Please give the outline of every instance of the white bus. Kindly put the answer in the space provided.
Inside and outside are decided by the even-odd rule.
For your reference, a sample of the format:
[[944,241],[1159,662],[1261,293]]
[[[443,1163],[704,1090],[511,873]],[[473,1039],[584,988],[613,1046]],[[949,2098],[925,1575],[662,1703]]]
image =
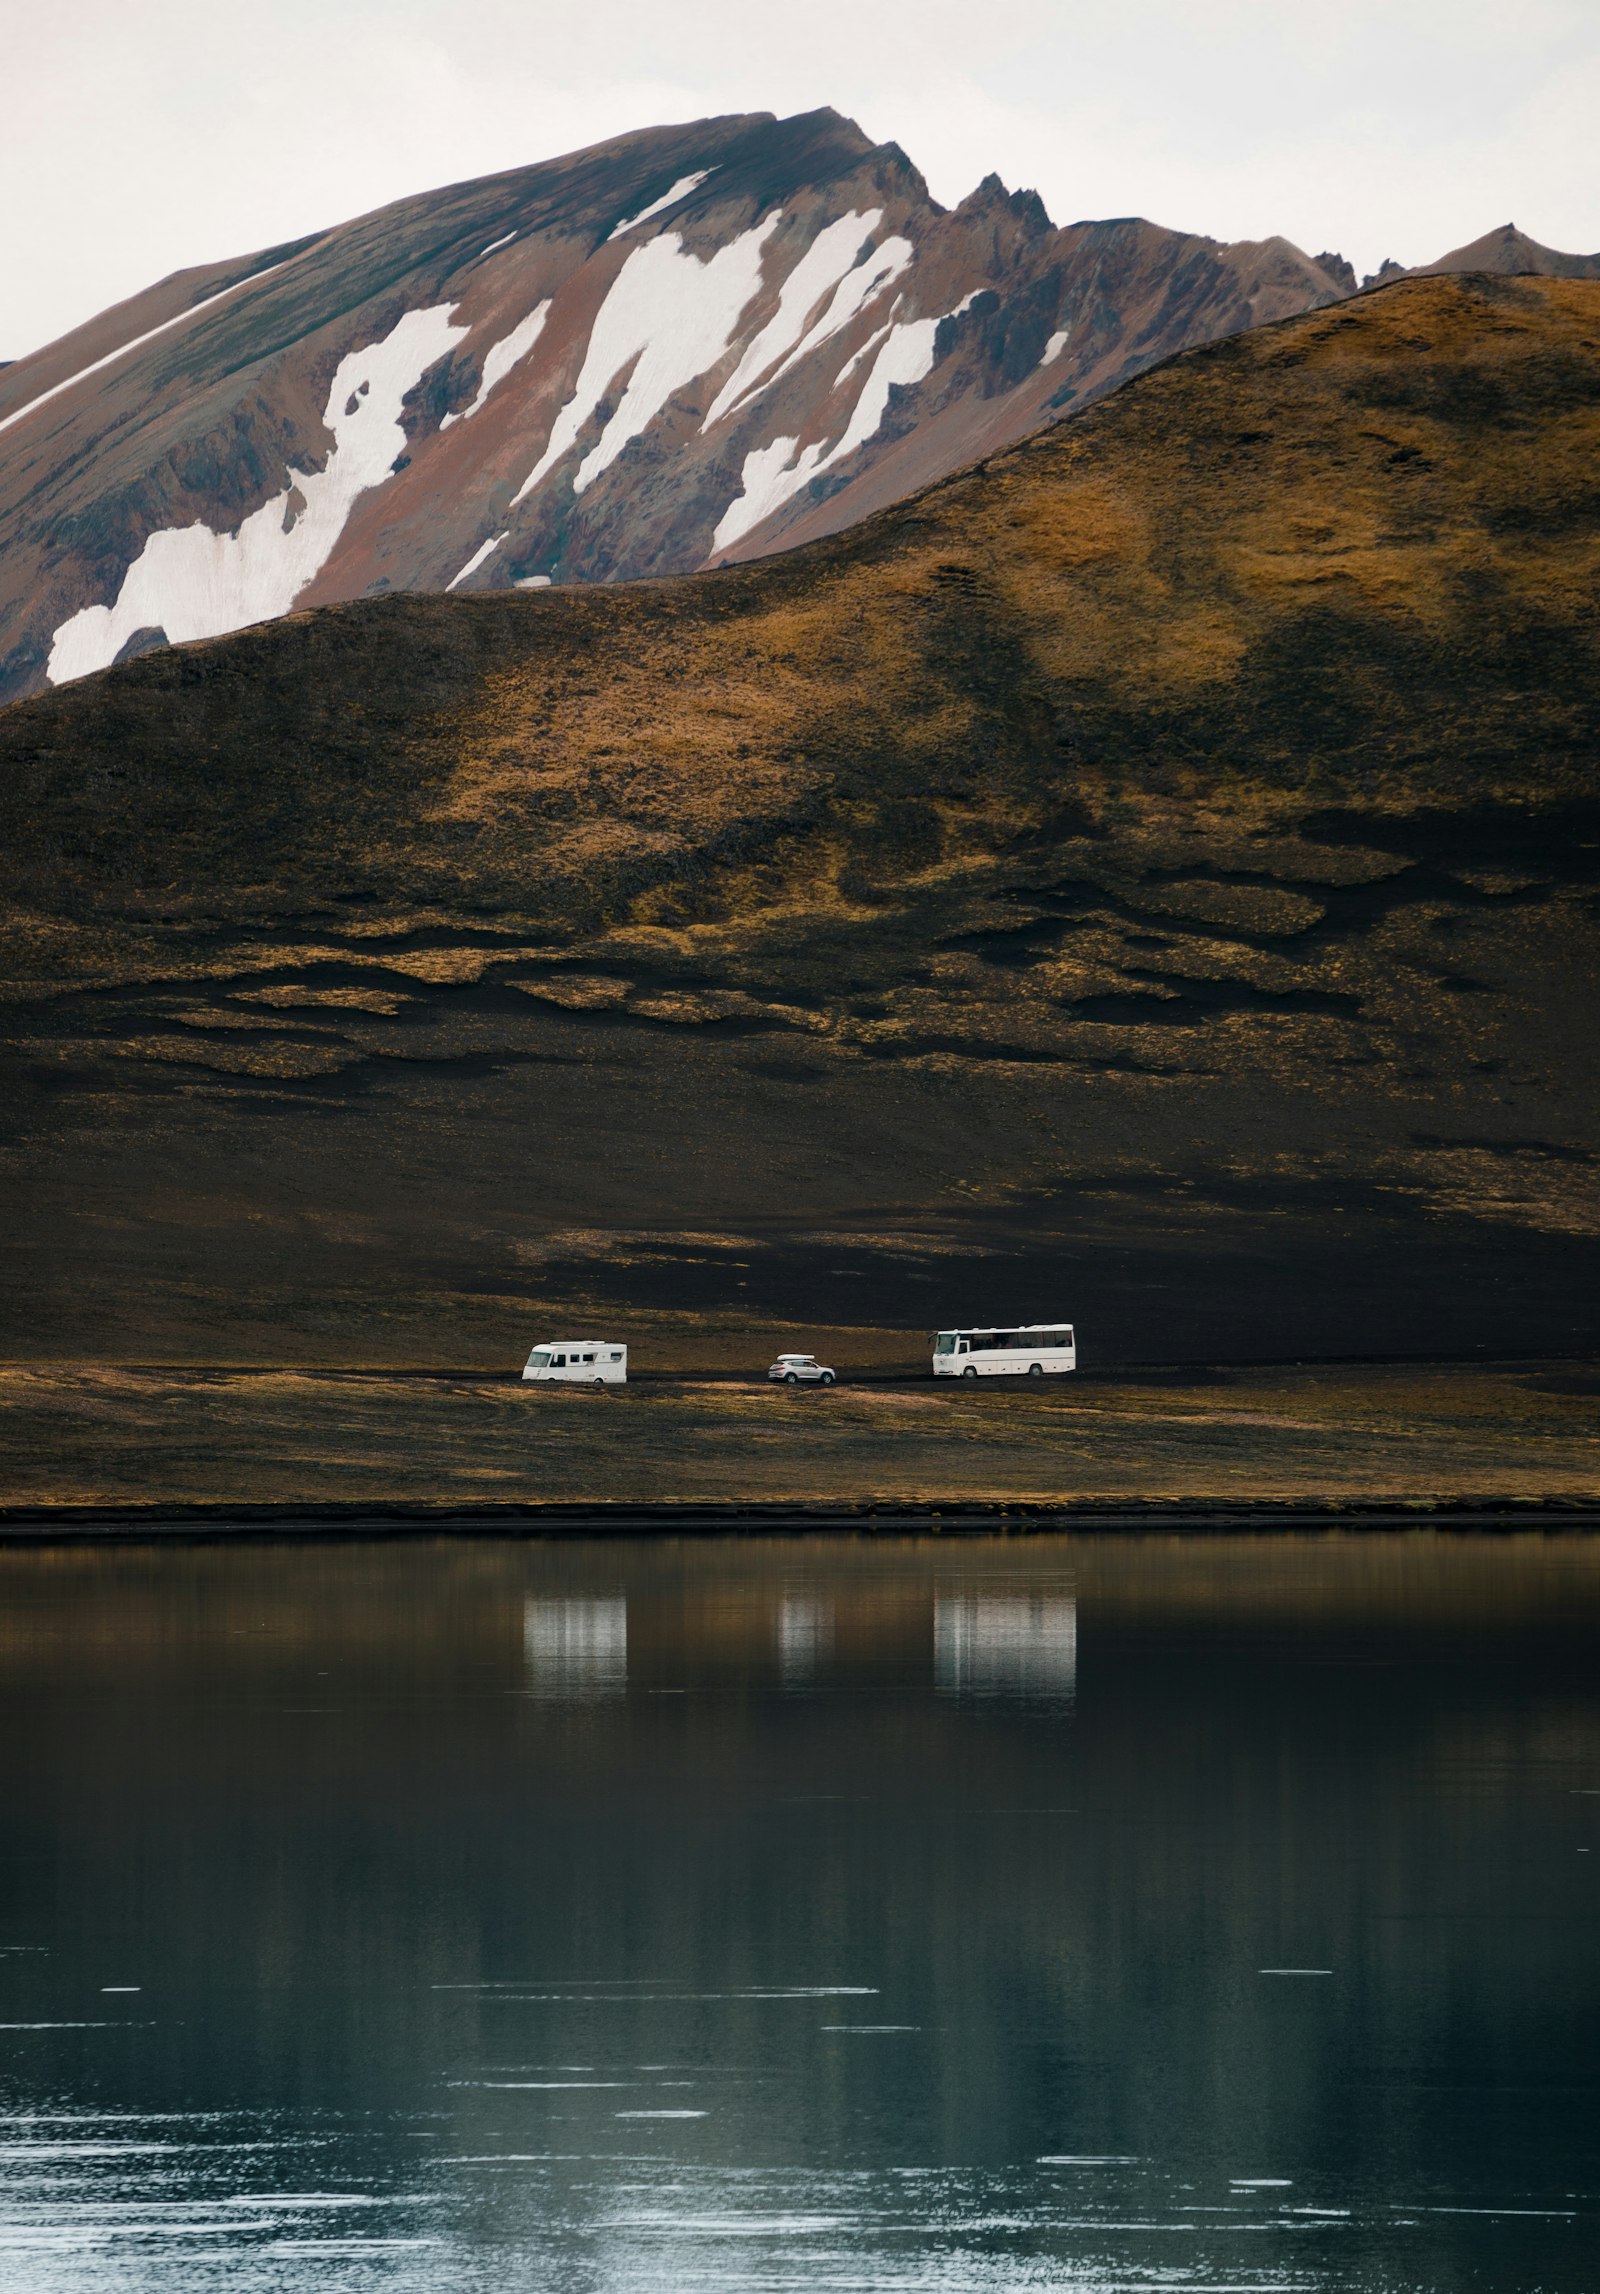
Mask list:
[[572,1382],[590,1385],[627,1382],[627,1348],[612,1342],[592,1339],[581,1341],[543,1341],[531,1351],[521,1376],[524,1382]]
[[933,1374],[971,1378],[983,1375],[1042,1375],[1075,1371],[1076,1353],[1073,1326],[1058,1324],[971,1328],[941,1331],[934,1335]]

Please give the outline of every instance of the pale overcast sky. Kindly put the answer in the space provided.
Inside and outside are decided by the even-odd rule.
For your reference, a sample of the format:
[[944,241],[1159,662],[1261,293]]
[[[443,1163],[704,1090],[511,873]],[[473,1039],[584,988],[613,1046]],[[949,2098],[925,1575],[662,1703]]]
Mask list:
[[328,225],[417,189],[550,156],[634,127],[744,109],[790,113],[828,103],[903,146],[947,205],[989,171],[1040,191],[1056,221],[1132,213],[1227,239],[1283,233],[1311,252],[1333,247],[1368,272],[1386,256],[1421,262],[1510,219],[1546,243],[1586,253],[1600,248],[1600,0],[1011,0],[383,0],[6,0],[0,147],[0,357],[21,355],[166,272]]

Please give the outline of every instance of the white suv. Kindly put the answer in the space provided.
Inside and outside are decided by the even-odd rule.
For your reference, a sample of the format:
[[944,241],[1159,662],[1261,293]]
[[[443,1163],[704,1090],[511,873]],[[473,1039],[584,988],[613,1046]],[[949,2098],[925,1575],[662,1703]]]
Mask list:
[[828,1385],[835,1383],[835,1374],[832,1368],[820,1365],[812,1354],[786,1353],[780,1355],[768,1370],[769,1380],[792,1384],[813,1383]]

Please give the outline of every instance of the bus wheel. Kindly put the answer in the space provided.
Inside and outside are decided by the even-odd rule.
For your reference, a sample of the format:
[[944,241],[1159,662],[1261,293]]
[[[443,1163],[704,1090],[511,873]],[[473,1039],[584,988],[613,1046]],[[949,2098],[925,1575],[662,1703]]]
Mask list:
[[1036,1363],[1030,1365],[1028,1373],[1030,1377],[1040,1377],[1044,1374],[1042,1364]]
[[975,1366],[969,1364],[963,1369],[962,1374],[964,1378],[975,1378],[978,1374]]

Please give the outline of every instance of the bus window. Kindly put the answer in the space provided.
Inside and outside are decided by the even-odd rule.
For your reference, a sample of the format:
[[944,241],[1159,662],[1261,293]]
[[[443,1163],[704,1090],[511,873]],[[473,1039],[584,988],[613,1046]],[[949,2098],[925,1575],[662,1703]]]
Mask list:
[[935,1354],[950,1354],[958,1350],[958,1338],[955,1332],[942,1331],[936,1334],[934,1348]]

